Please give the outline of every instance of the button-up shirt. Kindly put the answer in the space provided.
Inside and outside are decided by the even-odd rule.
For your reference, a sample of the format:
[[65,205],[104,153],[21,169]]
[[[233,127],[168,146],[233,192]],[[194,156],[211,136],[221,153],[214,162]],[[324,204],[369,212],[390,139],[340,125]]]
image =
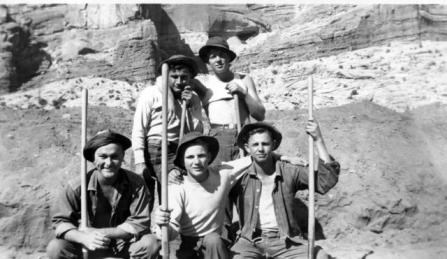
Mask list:
[[[281,238],[292,238],[295,240],[304,240],[304,233],[300,227],[300,223],[307,219],[306,209],[304,203],[298,200],[295,196],[298,190],[303,190],[308,188],[308,167],[294,165],[281,161],[275,161],[275,181],[272,196],[275,214]],[[258,177],[253,163],[231,191],[231,199],[236,202],[240,220],[241,231],[240,235],[246,239],[253,240],[259,218],[259,202],[262,186],[261,181]],[[318,168],[315,179],[315,188],[316,192],[323,194],[330,190],[337,182],[340,169],[339,163],[335,161],[325,163],[320,159]]]
[[[109,222],[103,222],[102,226],[117,227],[137,237],[148,232],[150,228],[149,199],[150,195],[142,179],[137,175],[124,169],[120,169],[118,178],[116,182],[113,186],[116,190],[111,203],[111,213]],[[53,226],[57,237],[61,237],[70,230],[78,228],[80,224],[81,212],[81,188],[79,180],[77,183],[69,183],[64,192],[59,199],[56,205],[56,212],[52,219]],[[99,173],[95,168],[87,173],[87,202],[88,226],[95,227],[94,223],[98,205],[98,188],[99,190],[98,175]]]

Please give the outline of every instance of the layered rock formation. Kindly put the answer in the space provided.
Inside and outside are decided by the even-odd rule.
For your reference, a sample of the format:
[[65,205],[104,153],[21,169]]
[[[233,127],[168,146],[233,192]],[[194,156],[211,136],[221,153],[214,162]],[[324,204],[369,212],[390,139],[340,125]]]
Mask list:
[[283,64],[315,58],[363,48],[396,40],[443,40],[447,39],[445,31],[447,27],[447,7],[437,5],[363,5],[359,6],[335,5],[326,5],[322,6],[303,6],[297,9],[297,13],[294,21],[296,25],[274,32],[265,39],[254,43],[259,46],[251,46],[241,53],[241,57],[237,63],[239,69],[266,67],[272,64]]

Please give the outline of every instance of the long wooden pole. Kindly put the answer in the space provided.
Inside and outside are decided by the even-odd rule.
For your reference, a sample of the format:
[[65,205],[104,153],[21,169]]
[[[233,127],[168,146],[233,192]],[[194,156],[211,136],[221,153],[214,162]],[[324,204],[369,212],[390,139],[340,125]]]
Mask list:
[[[308,259],[314,259],[314,252],[315,230],[315,185],[314,162],[314,145],[312,136],[308,136],[309,148],[309,185],[308,183],[309,189],[309,201],[308,230],[308,239],[309,243],[308,252]],[[308,114],[309,120],[313,120],[313,79],[311,75],[308,82]]]
[[[88,97],[88,89],[83,87],[82,94],[82,119],[81,128],[82,126],[81,135],[81,176],[80,174],[81,182],[81,216],[80,229],[81,231],[86,229],[88,224],[87,203],[87,184],[86,180],[87,172],[87,164],[86,159],[82,156],[83,150],[86,144],[87,124],[87,119]],[[88,258],[88,250],[85,248],[82,249],[83,258],[86,259]]]
[[[162,158],[161,193],[161,206],[162,210],[167,211],[168,209],[168,174],[167,170],[168,166],[167,164],[168,160],[168,152],[167,133],[168,111],[168,76],[169,68],[167,64],[163,64],[162,67],[162,131]],[[161,230],[162,232],[162,257],[165,259],[169,259],[169,245],[168,226],[162,226]]]
[[241,122],[240,113],[239,96],[237,94],[233,94],[234,104],[235,115],[236,117],[237,131],[240,132],[241,130]]
[[[234,104],[234,108],[236,119],[237,132],[239,133],[241,130],[242,124],[241,126],[240,110],[240,106],[239,97],[237,94],[233,94]],[[239,150],[239,157],[243,158],[242,157],[244,156],[244,152],[240,147]]]
[[184,134],[185,128],[186,112],[186,102],[187,101],[183,100],[182,101],[181,121],[179,137],[180,141],[182,139]]

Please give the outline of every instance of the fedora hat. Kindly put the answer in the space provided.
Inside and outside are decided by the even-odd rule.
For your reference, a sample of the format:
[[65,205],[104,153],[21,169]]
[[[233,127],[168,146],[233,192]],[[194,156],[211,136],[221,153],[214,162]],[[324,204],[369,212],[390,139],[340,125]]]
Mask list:
[[236,53],[230,50],[227,41],[222,38],[222,37],[217,36],[215,37],[209,38],[204,46],[200,48],[199,53],[199,55],[203,62],[207,63],[208,61],[208,54],[211,49],[220,49],[228,53],[230,58],[230,62],[234,60],[237,56]]
[[195,132],[193,131],[183,136],[182,140],[180,142],[176,151],[176,156],[174,162],[175,165],[183,169],[185,169],[184,164],[184,153],[187,147],[192,143],[193,143],[198,140],[201,140],[207,143],[208,152],[210,152],[211,156],[209,163],[210,164],[213,162],[217,155],[219,151],[219,144],[216,138],[210,136],[206,136],[199,132]]
[[168,64],[169,66],[177,64],[185,65],[185,66],[189,67],[192,74],[192,78],[194,78],[198,73],[198,67],[194,59],[190,57],[183,55],[177,54],[179,55],[174,55],[166,59],[161,62],[158,68],[158,71],[161,75],[161,68],[164,63]]
[[131,146],[131,140],[125,136],[107,129],[103,131],[99,132],[87,142],[83,149],[83,154],[85,159],[91,162],[95,161],[94,160],[94,155],[96,150],[101,147],[112,143],[120,145],[124,151]]
[[239,134],[238,135],[236,143],[240,148],[244,149],[245,145],[248,141],[249,137],[249,132],[255,129],[260,128],[264,128],[271,132],[272,137],[276,142],[275,147],[274,145],[273,150],[276,150],[279,146],[281,142],[282,138],[282,134],[271,124],[264,122],[256,122],[254,123],[246,124],[241,130]]

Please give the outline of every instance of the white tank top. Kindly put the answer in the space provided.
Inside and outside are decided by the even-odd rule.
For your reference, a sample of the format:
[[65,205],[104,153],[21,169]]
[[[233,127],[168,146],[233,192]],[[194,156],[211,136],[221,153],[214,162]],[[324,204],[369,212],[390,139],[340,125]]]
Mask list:
[[[247,86],[244,84],[240,74],[234,73],[234,79],[229,82],[224,82],[220,80],[214,75],[200,75],[196,77],[207,89],[206,97],[203,101],[203,105],[207,108],[210,123],[215,124],[236,124],[235,106],[233,96],[224,88],[231,83],[235,83],[247,90]],[[247,123],[249,114],[244,100],[239,97],[239,106],[240,116],[242,124]]]

